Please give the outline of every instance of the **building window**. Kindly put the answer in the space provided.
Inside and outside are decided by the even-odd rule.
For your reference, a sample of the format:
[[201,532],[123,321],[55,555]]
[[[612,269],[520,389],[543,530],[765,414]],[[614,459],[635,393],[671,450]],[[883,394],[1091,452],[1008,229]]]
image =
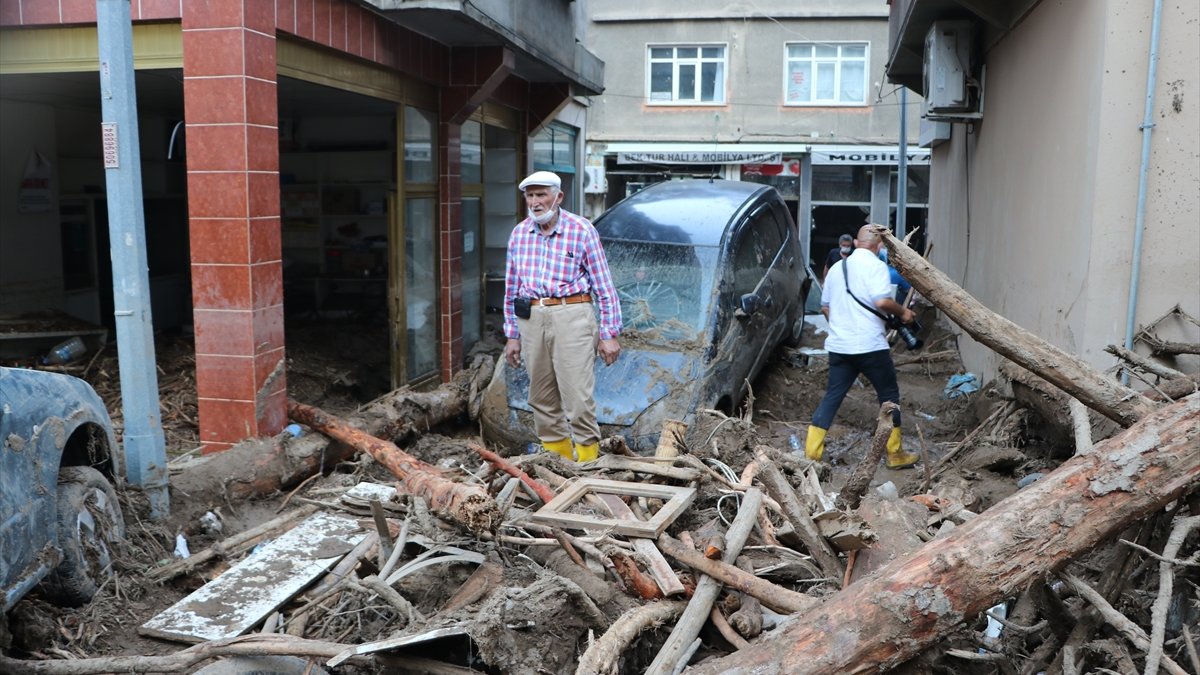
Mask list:
[[726,50],[724,46],[691,45],[687,46],[649,46],[648,99],[650,103],[667,104],[723,104],[725,100],[725,80]]
[[562,189],[565,195],[563,206],[567,211],[578,212],[578,190],[574,189],[576,182],[576,150],[578,130],[559,123],[552,123],[533,138],[533,155],[534,169],[551,171],[559,175],[562,181]]
[[791,43],[786,46],[786,63],[785,102],[789,105],[866,105],[867,81],[868,43]]

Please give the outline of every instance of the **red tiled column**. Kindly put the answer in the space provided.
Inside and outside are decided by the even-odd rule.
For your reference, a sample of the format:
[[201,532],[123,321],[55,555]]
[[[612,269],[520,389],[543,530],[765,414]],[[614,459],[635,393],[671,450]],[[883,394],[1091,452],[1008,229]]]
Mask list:
[[443,381],[448,382],[462,367],[464,358],[462,284],[462,254],[463,246],[461,220],[461,124],[442,122],[439,126],[439,189],[440,283],[440,313],[441,320],[440,341],[441,375]]
[[196,350],[196,373],[201,443],[206,453],[222,450],[242,439],[276,433],[286,424],[286,405],[280,237],[275,24],[275,3],[237,0],[187,0],[182,7],[188,196]]

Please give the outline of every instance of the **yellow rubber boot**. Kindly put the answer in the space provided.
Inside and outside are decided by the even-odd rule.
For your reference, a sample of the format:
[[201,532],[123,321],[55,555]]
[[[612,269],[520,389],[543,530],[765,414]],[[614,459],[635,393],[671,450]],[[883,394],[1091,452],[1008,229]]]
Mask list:
[[542,439],[541,444],[546,451],[555,453],[570,461],[574,461],[572,442],[570,439],[565,439],[550,441]]
[[901,431],[900,427],[893,427],[888,439],[886,446],[886,466],[890,469],[900,469],[909,468],[916,464],[920,459],[917,454],[907,453],[902,450],[901,443]]
[[819,462],[822,459],[824,450],[824,439],[828,430],[810,425],[807,432],[805,444],[805,456],[810,460]]
[[574,446],[578,462],[587,462],[596,460],[598,458],[599,446],[599,442],[590,444],[582,444],[576,443]]

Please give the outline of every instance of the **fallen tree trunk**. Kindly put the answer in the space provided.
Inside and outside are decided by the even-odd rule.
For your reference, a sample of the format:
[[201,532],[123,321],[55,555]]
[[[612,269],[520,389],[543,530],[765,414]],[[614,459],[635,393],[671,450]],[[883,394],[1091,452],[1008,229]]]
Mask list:
[[489,494],[480,486],[452,481],[443,476],[441,470],[406,453],[389,441],[376,438],[352,427],[344,421],[317,408],[288,400],[288,413],[291,418],[335,439],[369,454],[401,480],[397,487],[400,492],[424,497],[434,510],[475,533],[494,532],[501,519],[499,508]]
[[1200,484],[1200,394],[1195,394],[1152,414],[1115,436],[1096,445],[1096,452],[1077,457],[943,537],[877,571],[875,575],[842,590],[780,632],[730,656],[707,662],[687,672],[696,674],[735,672],[774,673],[868,673],[895,667],[974,618],[996,602],[1031,583]]
[[[212,494],[217,495],[227,491],[230,498],[238,499],[263,497],[279,491],[293,488],[312,475],[353,457],[356,452],[354,448],[319,435],[308,435],[296,438],[282,434],[274,438],[246,440],[209,458],[205,463],[189,468],[189,475],[201,493],[206,484]],[[490,358],[480,357],[451,381],[431,391],[419,392],[403,389],[394,391],[368,405],[361,413],[347,419],[348,424],[373,436],[394,439],[410,431],[424,430],[470,412],[476,398],[475,393],[483,389],[495,366]]]
[[978,341],[1071,394],[1092,409],[1128,428],[1155,408],[1155,404],[1137,392],[1112,380],[1071,355],[1011,321],[991,311],[922,257],[895,237],[885,228],[878,226],[874,229],[882,236],[889,250],[889,261],[922,295]]

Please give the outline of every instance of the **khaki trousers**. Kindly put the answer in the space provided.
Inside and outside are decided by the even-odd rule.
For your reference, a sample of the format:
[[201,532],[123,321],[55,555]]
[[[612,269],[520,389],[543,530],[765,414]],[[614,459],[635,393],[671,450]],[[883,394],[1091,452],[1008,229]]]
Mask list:
[[594,368],[598,338],[598,329],[592,303],[532,307],[530,319],[518,319],[521,343],[521,354],[530,377],[529,404],[533,410],[536,434],[544,441],[571,439],[577,444],[586,445],[600,441],[600,429],[596,420],[593,394],[595,381]]

